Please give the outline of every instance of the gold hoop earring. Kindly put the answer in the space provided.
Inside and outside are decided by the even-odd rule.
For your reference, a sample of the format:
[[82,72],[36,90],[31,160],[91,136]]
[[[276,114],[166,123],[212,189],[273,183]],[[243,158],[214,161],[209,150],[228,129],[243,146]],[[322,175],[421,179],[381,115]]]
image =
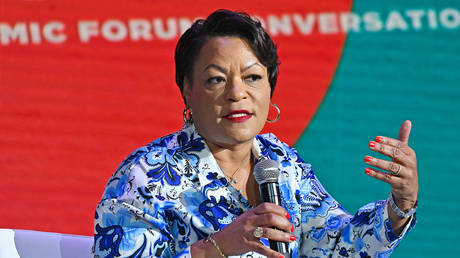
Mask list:
[[184,124],[187,123],[192,123],[193,121],[192,116],[192,112],[191,110],[187,105],[184,109],[183,114],[183,118]]
[[267,121],[270,123],[274,123],[279,120],[281,112],[279,107],[276,104],[270,103],[276,110],[277,111],[277,115],[275,119],[271,120],[267,118]]

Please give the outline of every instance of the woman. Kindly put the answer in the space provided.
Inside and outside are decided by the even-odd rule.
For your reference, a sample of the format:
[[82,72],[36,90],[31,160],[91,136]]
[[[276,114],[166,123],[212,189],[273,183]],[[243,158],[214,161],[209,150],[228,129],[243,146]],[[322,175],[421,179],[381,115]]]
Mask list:
[[[276,83],[278,68],[278,59],[275,46],[260,24],[245,14],[221,10],[213,13],[205,20],[196,21],[181,37],[176,48],[176,81],[181,90],[186,106],[184,113],[184,126],[180,131],[156,140],[131,154],[121,165],[109,181],[95,215],[95,255],[101,257],[131,256],[136,257],[160,256],[165,257],[221,257],[231,256],[254,257],[282,257],[283,255],[269,248],[267,238],[288,243],[292,257],[304,256],[327,257],[361,257],[389,255],[403,237],[415,224],[415,211],[418,187],[415,152],[407,145],[411,125],[409,121],[402,123],[399,140],[379,136],[369,144],[371,149],[393,158],[390,162],[366,155],[365,163],[388,172],[366,168],[366,174],[390,184],[392,188],[389,200],[367,204],[352,217],[323,189],[310,166],[299,157],[296,151],[280,141],[272,134],[258,135],[267,120],[270,102]],[[278,161],[280,170],[279,183],[283,201],[281,206],[261,202],[257,184],[252,173],[255,163],[263,158]]]

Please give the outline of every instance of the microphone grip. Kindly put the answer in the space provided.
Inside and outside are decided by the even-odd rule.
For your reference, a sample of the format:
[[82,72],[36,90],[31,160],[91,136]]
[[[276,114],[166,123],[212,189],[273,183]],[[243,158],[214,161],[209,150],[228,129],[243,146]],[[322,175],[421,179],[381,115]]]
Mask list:
[[[279,187],[278,183],[269,182],[267,183],[263,183],[259,185],[260,193],[262,202],[270,202],[281,206],[281,199]],[[284,242],[281,242],[269,239],[270,248],[282,254],[283,254],[283,256],[287,258],[291,256],[289,252],[288,243]]]

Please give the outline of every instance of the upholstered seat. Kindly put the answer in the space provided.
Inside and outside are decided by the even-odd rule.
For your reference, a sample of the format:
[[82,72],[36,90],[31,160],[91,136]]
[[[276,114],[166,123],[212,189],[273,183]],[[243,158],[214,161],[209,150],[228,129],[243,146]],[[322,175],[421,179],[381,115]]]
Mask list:
[[27,230],[7,229],[0,229],[0,258],[16,258],[18,257],[25,258],[84,258],[91,257],[91,250],[93,242],[93,237],[76,235],[65,234]]

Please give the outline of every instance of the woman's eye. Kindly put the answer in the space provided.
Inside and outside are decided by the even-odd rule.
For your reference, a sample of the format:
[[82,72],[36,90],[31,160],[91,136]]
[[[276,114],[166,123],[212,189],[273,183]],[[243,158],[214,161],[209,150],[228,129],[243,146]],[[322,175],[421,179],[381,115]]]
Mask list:
[[248,81],[253,82],[260,80],[262,78],[261,76],[256,74],[253,74],[246,77],[247,82]]
[[216,77],[212,77],[206,80],[208,81],[205,81],[209,84],[218,84],[226,81],[225,80],[223,77],[217,76]]

